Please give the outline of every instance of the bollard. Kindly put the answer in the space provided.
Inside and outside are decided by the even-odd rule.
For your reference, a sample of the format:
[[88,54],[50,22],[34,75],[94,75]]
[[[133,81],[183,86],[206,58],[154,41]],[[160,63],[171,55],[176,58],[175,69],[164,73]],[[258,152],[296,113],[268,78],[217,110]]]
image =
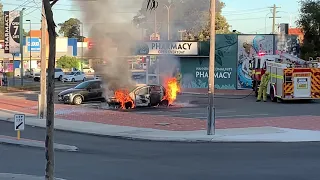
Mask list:
[[215,107],[212,107],[211,110],[209,105],[207,108],[208,114],[207,129],[207,135],[215,135],[215,128],[216,130],[215,123]]
[[41,94],[38,94],[38,118],[40,119],[41,118],[41,114],[40,110],[41,106],[40,104],[41,100]]

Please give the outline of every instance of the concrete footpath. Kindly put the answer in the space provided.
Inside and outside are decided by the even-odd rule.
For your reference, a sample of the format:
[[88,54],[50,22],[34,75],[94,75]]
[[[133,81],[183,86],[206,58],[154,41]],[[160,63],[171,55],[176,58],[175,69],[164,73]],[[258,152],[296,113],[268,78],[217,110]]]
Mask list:
[[[44,149],[45,147],[45,143],[44,141],[40,141],[28,139],[20,138],[19,141],[16,137],[6,136],[0,135],[0,144],[7,144],[24,146],[31,147],[40,148]],[[54,143],[54,149],[56,150],[74,152],[78,151],[78,148],[75,146],[60,144]]]
[[[320,141],[320,131],[304,130],[290,129],[286,128],[268,127],[233,128],[225,129],[217,129],[215,135],[206,135],[206,130],[184,131],[174,131],[145,128],[111,125],[99,123],[70,120],[59,119],[55,119],[55,129],[59,130],[75,132],[96,135],[116,137],[131,139],[149,140],[158,141],[171,141],[194,142],[297,142]],[[45,128],[45,120],[39,119],[36,117],[26,117],[26,123],[27,125]],[[13,122],[12,118],[8,119],[3,119],[1,120]],[[26,126],[26,131],[28,130]]]
[[[38,176],[29,175],[21,174],[3,173],[0,173],[0,179],[3,180],[42,180],[46,178],[43,175],[42,177]],[[56,178],[54,179],[57,180],[64,180],[66,179]]]

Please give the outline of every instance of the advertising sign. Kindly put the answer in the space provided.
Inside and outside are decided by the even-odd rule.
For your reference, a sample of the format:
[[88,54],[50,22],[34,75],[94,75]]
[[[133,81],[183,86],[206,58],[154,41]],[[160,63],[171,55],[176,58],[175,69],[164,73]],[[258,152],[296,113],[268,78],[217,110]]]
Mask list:
[[[216,89],[236,89],[237,76],[236,71],[236,66],[237,60],[236,56],[237,54],[237,35],[216,35],[215,70],[214,74],[215,80],[215,85],[214,85]],[[181,58],[181,68],[182,80],[181,84],[182,88],[208,88],[209,68],[209,57],[203,58],[197,58],[189,57],[187,58]]]
[[249,67],[249,63],[253,58],[253,57],[258,55],[259,53],[272,54],[274,53],[274,40],[273,35],[239,35],[238,38],[238,52],[237,73],[238,77],[237,78],[237,88],[240,89],[251,89],[252,87],[252,82],[251,73],[252,73]]
[[56,40],[56,52],[68,52],[68,38],[62,37],[57,37]]
[[5,11],[4,14],[4,35],[5,41],[4,39],[5,45],[5,53],[20,53],[20,12],[18,11]]
[[[40,45],[41,47],[40,39],[38,38],[28,38],[27,41],[28,52],[40,52]],[[30,44],[31,42],[31,46]]]
[[4,11],[4,53],[10,53],[9,48],[10,31],[9,29],[10,29],[9,23],[10,25],[9,16],[9,11]]
[[167,54],[176,55],[198,55],[198,42],[146,42],[140,45],[138,54],[143,55],[163,55]]

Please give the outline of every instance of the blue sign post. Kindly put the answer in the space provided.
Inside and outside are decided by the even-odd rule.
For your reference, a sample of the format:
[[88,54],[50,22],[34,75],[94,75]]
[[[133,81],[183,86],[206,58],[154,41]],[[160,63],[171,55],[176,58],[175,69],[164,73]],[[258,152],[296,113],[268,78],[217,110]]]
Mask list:
[[[41,46],[40,39],[38,38],[30,38],[32,39],[27,39],[27,43],[28,51],[29,53],[31,48],[31,52],[40,52],[40,44]],[[31,42],[31,47],[30,45]]]

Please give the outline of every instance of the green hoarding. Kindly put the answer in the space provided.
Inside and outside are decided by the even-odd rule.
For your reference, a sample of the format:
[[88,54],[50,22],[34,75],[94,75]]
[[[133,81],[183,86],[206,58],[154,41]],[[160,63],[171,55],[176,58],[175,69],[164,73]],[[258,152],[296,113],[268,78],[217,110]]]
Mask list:
[[[237,57],[237,35],[231,34],[229,35],[216,35],[216,52],[215,61],[215,88],[220,89],[236,89],[237,79],[236,69]],[[182,79],[181,84],[182,88],[208,88],[209,66],[209,57],[202,57],[209,55],[209,42],[200,42],[200,52],[199,56],[191,57],[180,57],[181,69]]]

